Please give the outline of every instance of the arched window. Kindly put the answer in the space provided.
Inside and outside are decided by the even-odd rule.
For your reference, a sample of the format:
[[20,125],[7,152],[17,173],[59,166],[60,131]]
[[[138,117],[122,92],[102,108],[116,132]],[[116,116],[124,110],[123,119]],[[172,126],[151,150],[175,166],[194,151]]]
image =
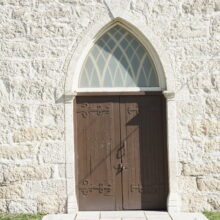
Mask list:
[[130,87],[128,88],[136,87],[143,88],[150,87],[159,88],[159,82],[155,67],[146,49],[137,38],[124,28],[120,25],[116,25],[105,33],[102,37],[98,39],[88,54],[84,62],[79,78],[79,88],[95,88]]

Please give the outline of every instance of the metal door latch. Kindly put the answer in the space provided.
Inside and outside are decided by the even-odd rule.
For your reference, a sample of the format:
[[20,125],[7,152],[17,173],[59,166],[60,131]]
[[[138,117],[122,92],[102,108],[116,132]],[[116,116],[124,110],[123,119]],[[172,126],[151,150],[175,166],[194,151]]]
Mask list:
[[113,167],[118,171],[116,172],[122,172],[122,171],[127,169],[127,166],[123,165],[123,163],[120,163],[116,166]]

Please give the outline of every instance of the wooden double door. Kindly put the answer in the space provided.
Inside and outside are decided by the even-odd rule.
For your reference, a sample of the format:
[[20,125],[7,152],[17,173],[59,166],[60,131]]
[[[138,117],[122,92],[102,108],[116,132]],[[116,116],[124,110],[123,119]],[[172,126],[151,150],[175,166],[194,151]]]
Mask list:
[[134,95],[126,96],[80,96],[76,98],[75,113],[76,121],[75,125],[76,141],[76,155],[77,187],[79,207],[80,210],[133,210],[137,209],[160,210],[166,209],[166,203],[168,191],[167,157],[166,142],[166,131],[165,102],[162,95]]

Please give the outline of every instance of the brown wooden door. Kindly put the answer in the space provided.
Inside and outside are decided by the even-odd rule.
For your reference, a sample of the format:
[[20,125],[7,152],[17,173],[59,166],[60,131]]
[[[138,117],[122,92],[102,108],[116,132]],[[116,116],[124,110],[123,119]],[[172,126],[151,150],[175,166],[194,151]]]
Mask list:
[[123,143],[124,149],[123,163],[125,167],[122,173],[123,199],[123,209],[166,209],[166,201],[168,189],[167,178],[167,157],[165,141],[166,132],[165,131],[165,121],[164,100],[162,96],[125,96],[120,98],[121,128],[121,139]]
[[120,145],[120,132],[119,97],[77,97],[76,102],[76,121],[77,143],[77,152],[78,180],[79,206],[80,210],[115,210],[122,209],[121,184],[121,173],[117,172],[116,166],[121,162],[121,158],[117,158],[117,151]]
[[78,192],[79,206],[80,210],[112,210],[135,209],[165,209],[168,189],[167,178],[167,164],[165,118],[165,111],[164,98],[161,96],[111,96],[105,97],[102,96],[98,97],[77,97],[76,102],[76,142],[77,148]]

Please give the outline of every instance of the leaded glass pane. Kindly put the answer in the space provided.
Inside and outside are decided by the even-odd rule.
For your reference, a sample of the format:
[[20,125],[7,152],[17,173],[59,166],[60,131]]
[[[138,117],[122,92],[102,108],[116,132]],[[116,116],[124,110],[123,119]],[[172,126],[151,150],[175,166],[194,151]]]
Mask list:
[[116,25],[102,36],[95,44],[90,51],[83,65],[79,80],[79,88],[89,88],[112,87],[159,87],[159,82],[158,77],[156,73],[154,65],[151,60],[146,50],[142,44],[129,32],[122,27],[118,25]]

